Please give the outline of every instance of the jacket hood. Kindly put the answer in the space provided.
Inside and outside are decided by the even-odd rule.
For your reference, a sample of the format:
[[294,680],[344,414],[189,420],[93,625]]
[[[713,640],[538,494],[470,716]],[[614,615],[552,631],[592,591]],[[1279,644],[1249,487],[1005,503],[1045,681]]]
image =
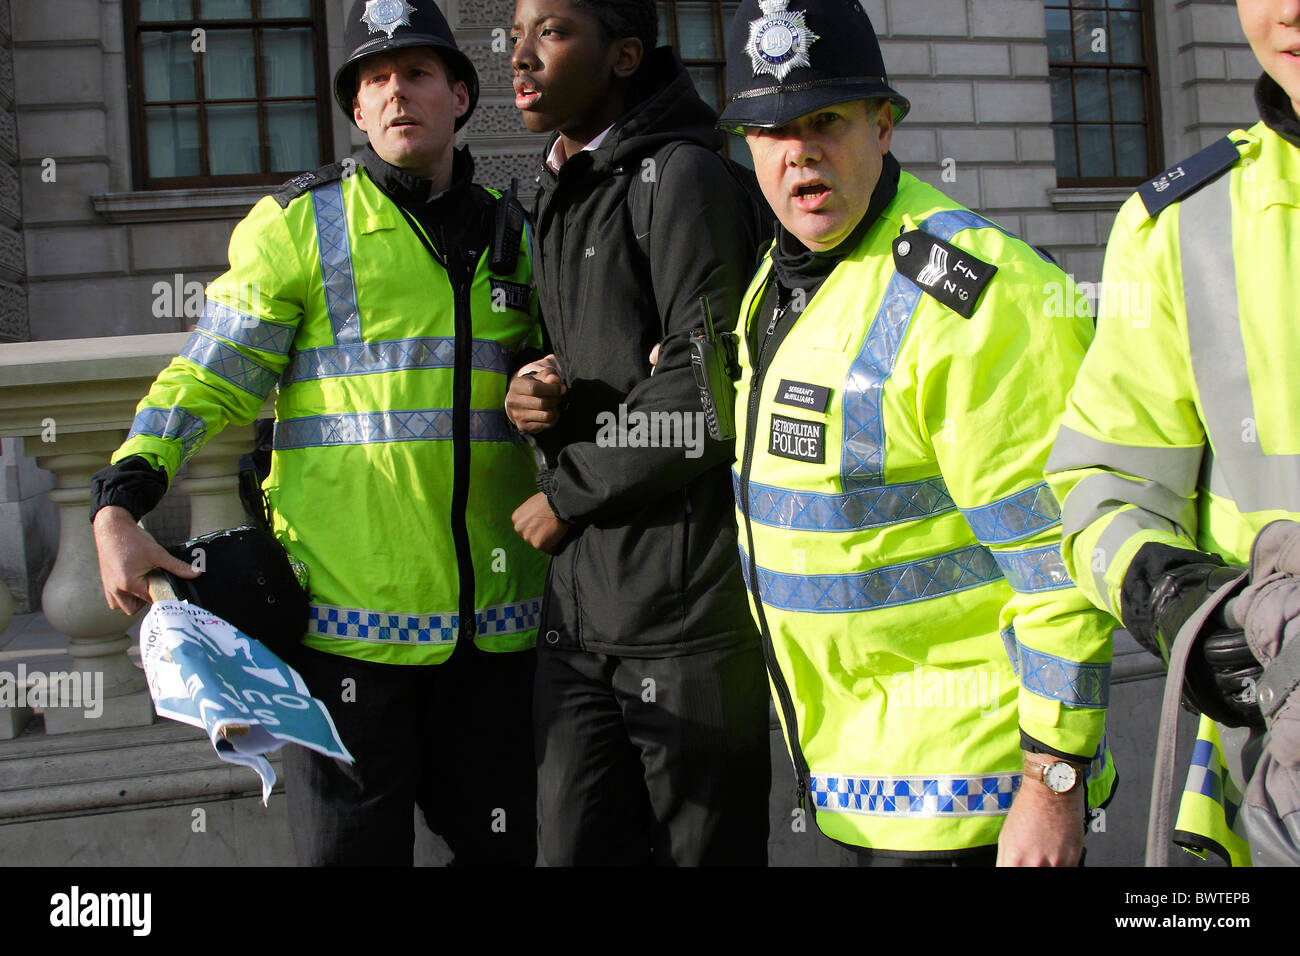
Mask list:
[[[675,48],[663,45],[653,50],[633,79],[630,94],[634,104],[616,123],[597,149],[588,152],[593,171],[608,172],[614,167],[654,153],[659,147],[671,141],[694,142],[716,152],[722,147],[725,134],[716,129],[717,113],[701,99]],[[548,155],[559,135],[558,131],[549,138],[544,155]]]

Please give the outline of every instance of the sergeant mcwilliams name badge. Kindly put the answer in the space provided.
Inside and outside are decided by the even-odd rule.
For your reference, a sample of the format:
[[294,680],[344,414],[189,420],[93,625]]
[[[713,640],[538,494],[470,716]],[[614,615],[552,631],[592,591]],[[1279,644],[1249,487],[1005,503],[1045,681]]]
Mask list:
[[788,0],[760,0],[760,7],[765,16],[750,22],[750,34],[746,48],[752,63],[755,76],[765,72],[773,76],[780,83],[793,69],[810,66],[809,50],[813,42],[821,38],[806,25],[803,11],[786,11]]
[[410,26],[410,15],[416,11],[406,0],[368,0],[361,20],[367,24],[371,33],[386,32],[390,40],[398,26]]

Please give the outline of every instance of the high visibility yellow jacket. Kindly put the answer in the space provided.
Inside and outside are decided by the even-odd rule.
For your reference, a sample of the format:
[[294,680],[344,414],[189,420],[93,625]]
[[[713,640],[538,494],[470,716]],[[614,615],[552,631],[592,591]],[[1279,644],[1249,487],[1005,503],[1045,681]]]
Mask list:
[[[1048,315],[1050,291],[1072,292],[1067,277],[1023,243],[904,172],[896,196],[853,251],[839,263],[781,337],[759,308],[772,272],[765,259],[741,309],[747,330],[737,402],[739,523],[743,564],[791,756],[823,832],[838,841],[889,853],[940,853],[994,844],[1022,777],[1021,736],[1089,765],[1089,797],[1094,807],[1108,799],[1115,773],[1103,741],[1114,625],[1074,588],[1059,559],[1059,509],[1041,475],[1068,389],[1092,335],[1089,315]],[[983,272],[997,266],[968,320],[935,296],[947,289],[961,299],[963,268]],[[914,282],[895,268],[899,255],[921,256],[927,265]],[[940,253],[927,236],[951,244]]]
[[[326,167],[293,195],[263,198],[234,230],[229,247],[231,269],[208,286],[205,314],[181,354],[162,372],[139,407],[129,436],[112,460],[140,453],[170,476],[226,423],[249,424],[278,381],[272,469],[264,485],[278,538],[310,571],[311,616],[304,643],[324,651],[388,663],[433,664],[448,658],[459,636],[489,651],[517,651],[534,646],[547,560],[514,533],[510,515],[536,489],[533,456],[508,427],[503,408],[511,352],[541,343],[527,251],[522,245],[514,272],[497,277],[487,268],[489,227],[462,241],[478,245],[463,269],[431,240],[434,257],[396,203],[377,187],[363,166],[348,176]],[[474,192],[475,217],[490,225],[492,198]]]
[[[1300,150],[1263,124],[1228,135],[1238,157],[1223,142],[1170,170],[1144,188],[1156,212],[1137,194],[1121,208],[1107,248],[1097,337],[1079,373],[1048,468],[1048,480],[1064,506],[1064,563],[1094,604],[1120,616],[1122,583],[1137,550],[1149,542],[1218,554],[1230,564],[1247,565],[1254,536],[1275,518],[1300,519],[1300,404],[1295,398],[1300,361],[1300,324],[1294,320],[1295,249],[1300,242]],[[1237,863],[1248,862],[1245,843],[1232,830],[1242,783],[1229,780],[1215,726],[1203,718],[1178,828],[1191,845],[1219,850]],[[1199,172],[1198,190],[1168,205],[1160,196]],[[1228,168],[1206,162],[1226,146]]]

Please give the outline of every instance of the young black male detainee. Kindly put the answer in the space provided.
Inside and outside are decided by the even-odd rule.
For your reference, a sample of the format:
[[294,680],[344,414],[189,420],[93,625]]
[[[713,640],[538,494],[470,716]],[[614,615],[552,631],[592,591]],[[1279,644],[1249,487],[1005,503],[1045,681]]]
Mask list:
[[[534,273],[553,355],[522,369],[511,385],[505,409],[518,428],[535,437],[550,466],[538,475],[539,493],[514,512],[516,530],[535,548],[554,555],[544,602],[535,701],[542,855],[549,865],[638,865],[765,864],[770,776],[768,702],[763,656],[747,610],[731,502],[732,444],[706,438],[689,357],[688,335],[703,324],[703,296],[719,329],[730,328],[755,259],[762,219],[750,194],[721,155],[715,112],[701,100],[673,48],[657,48],[654,0],[519,0],[512,30],[515,101],[531,131],[550,131],[533,212]],[[661,342],[662,354],[653,378],[648,353]]]

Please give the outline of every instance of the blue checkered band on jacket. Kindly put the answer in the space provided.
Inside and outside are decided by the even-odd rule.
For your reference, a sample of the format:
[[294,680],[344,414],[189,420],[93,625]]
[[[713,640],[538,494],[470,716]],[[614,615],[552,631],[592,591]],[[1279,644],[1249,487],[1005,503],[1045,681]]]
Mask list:
[[[858,355],[850,369],[843,389],[842,408],[843,431],[841,472],[845,491],[880,486],[885,468],[885,437],[880,405],[882,388],[891,375],[903,340],[923,293],[920,287],[895,271],[890,281]],[[947,242],[958,232],[972,228],[996,228],[1008,235],[1001,227],[969,211],[951,210],[935,214],[921,224],[921,230]]]
[[[749,511],[752,520],[769,526],[807,531],[847,531],[879,527],[937,515],[956,510],[942,478],[936,478],[915,482],[873,487],[838,495],[788,490],[749,482]],[[733,491],[739,498],[739,476],[733,471]]]
[[320,264],[327,308],[336,344],[345,344],[360,341],[361,327],[354,281],[346,214],[341,185],[337,182],[332,182],[311,191],[316,222]]
[[[286,378],[288,383],[404,370],[453,368],[455,364],[455,339],[450,337],[424,337],[376,342],[364,342],[302,350],[294,355]],[[509,354],[501,344],[493,341],[473,339],[471,364],[474,369],[505,374],[508,370]]]
[[[461,617],[455,611],[430,614],[410,614],[342,607],[312,603],[309,608],[308,632],[322,636],[363,642],[414,645],[436,645],[456,642]],[[517,634],[537,629],[540,619],[541,598],[476,609],[476,633],[481,636],[499,636]]]
[[1055,544],[1039,548],[1010,552],[992,552],[1008,582],[1015,591],[1026,594],[1074,587],[1073,582],[1065,568],[1061,557],[1060,546]]
[[[830,575],[783,574],[758,567],[758,584],[764,604],[784,610],[825,613],[858,612],[940,598],[1001,579],[1001,572],[989,551],[981,546],[974,546],[916,561],[857,573]],[[745,581],[750,584],[750,562],[742,548],[740,555]]]
[[276,373],[244,355],[233,347],[197,328],[189,338],[179,356],[198,364],[237,388],[262,400],[269,395],[278,377]]
[[[413,441],[453,440],[453,414],[451,409],[426,409],[422,410],[333,414],[281,420],[275,423],[273,449],[282,450],[315,447]],[[513,441],[513,436],[503,410],[471,410],[470,415],[470,441]]]
[[182,444],[181,464],[188,461],[200,448],[205,438],[206,426],[202,419],[179,407],[165,408],[145,408],[138,412],[133,420],[128,439],[141,435],[164,439],[179,439]]
[[1197,739],[1192,755],[1185,788],[1186,792],[1199,793],[1224,806],[1225,822],[1230,829],[1234,827],[1243,798],[1241,793],[1224,763],[1219,748],[1207,739]]
[[284,355],[288,354],[296,332],[296,327],[277,324],[226,306],[208,298],[205,302],[204,312],[196,328],[236,344],[260,351]]
[[1003,815],[1008,811],[1021,782],[1021,772],[996,774],[941,776],[861,776],[815,773],[810,776],[812,798],[817,811],[900,817],[973,817]]
[[1008,543],[1030,537],[1060,523],[1061,507],[1045,482],[985,505],[961,510],[976,537],[984,544],[993,545]]

